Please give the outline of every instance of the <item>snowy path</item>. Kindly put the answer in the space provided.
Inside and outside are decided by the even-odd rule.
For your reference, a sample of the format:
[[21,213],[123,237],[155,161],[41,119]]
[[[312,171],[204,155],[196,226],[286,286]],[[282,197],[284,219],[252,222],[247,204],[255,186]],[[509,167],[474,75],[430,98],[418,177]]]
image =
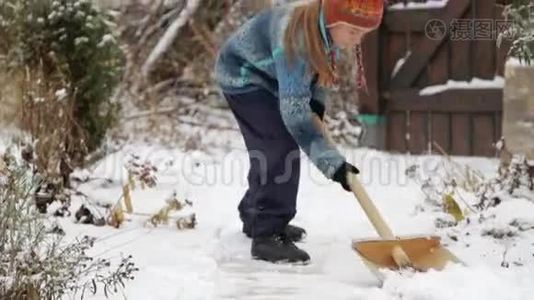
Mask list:
[[[163,206],[165,198],[175,189],[193,202],[198,222],[197,229],[188,231],[177,231],[173,226],[154,228],[142,227],[146,217],[135,216],[120,229],[73,225],[71,220],[61,219],[70,237],[82,233],[100,237],[96,251],[105,255],[132,254],[140,270],[133,282],[128,283],[126,293],[127,299],[383,299],[527,299],[533,294],[534,258],[530,254],[530,261],[521,268],[500,268],[502,250],[481,239],[479,244],[466,247],[460,243],[448,246],[451,250],[468,263],[469,267],[452,266],[443,272],[400,276],[389,272],[383,287],[379,288],[375,279],[351,249],[351,240],[377,236],[352,195],[325,180],[307,161],[303,164],[297,215],[293,223],[306,227],[308,234],[306,241],[298,245],[310,253],[313,262],[306,266],[275,265],[251,260],[249,254],[250,240],[241,234],[236,207],[246,187],[244,182],[248,161],[244,152],[237,153],[224,165],[207,162],[202,155],[194,155],[192,159],[185,159],[182,153],[140,146],[128,148],[142,157],[148,157],[161,166],[168,166],[160,173],[158,187],[151,190],[137,190],[132,194],[135,212],[152,213]],[[436,160],[431,158],[395,156],[373,151],[357,150],[350,159],[361,167],[365,174],[362,178],[372,196],[395,232],[400,235],[439,234],[434,227],[432,214],[416,213],[415,206],[424,200],[418,186],[405,180],[404,169],[415,160],[426,160],[429,165]],[[107,186],[95,183],[83,185],[81,190],[97,200],[113,202],[120,194],[119,184]],[[92,175],[119,178],[122,152],[108,157]],[[184,169],[190,179],[192,172],[207,171],[196,179],[210,178],[211,184],[184,184]],[[490,171],[494,169],[496,161],[470,158],[469,162]],[[242,166],[235,168],[227,167],[238,161]],[[112,299],[122,299],[116,294]],[[168,163],[171,157],[175,163]]]

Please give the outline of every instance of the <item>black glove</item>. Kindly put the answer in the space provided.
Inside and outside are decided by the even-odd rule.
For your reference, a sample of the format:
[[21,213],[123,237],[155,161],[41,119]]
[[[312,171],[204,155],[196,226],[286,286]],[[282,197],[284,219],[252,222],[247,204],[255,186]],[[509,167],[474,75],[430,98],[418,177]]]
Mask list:
[[312,111],[319,116],[321,120],[323,120],[325,111],[325,106],[319,101],[312,98],[310,102],[310,106]]
[[347,162],[344,162],[336,171],[334,174],[332,179],[336,182],[340,183],[345,190],[349,192],[351,192],[352,191],[347,181],[347,176],[349,172],[356,174],[359,174],[360,172],[356,167],[351,164]]

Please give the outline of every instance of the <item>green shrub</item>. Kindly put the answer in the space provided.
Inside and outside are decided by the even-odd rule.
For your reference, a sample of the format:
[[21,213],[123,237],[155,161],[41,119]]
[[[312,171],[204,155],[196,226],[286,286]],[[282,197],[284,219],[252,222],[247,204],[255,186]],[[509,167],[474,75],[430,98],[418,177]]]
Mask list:
[[108,17],[96,8],[90,0],[4,0],[0,6],[0,34],[4,35],[7,42],[0,46],[0,55],[4,54],[4,63],[15,78],[22,78],[17,83],[22,90],[22,127],[30,131],[35,140],[42,144],[36,146],[39,157],[46,160],[39,165],[42,169],[56,168],[56,161],[51,166],[48,161],[52,154],[40,155],[38,148],[45,149],[56,156],[65,154],[70,161],[81,162],[87,153],[96,149],[102,144],[107,129],[114,125],[119,107],[112,99],[113,93],[121,75],[123,60],[122,53],[111,32],[112,23]]

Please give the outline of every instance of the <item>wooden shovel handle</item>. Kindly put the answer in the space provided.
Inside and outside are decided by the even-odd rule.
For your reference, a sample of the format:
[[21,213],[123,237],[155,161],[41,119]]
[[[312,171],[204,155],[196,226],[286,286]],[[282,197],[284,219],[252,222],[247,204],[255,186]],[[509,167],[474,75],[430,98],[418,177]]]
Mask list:
[[391,240],[397,239],[396,238],[391,230],[384,220],[383,218],[365,190],[363,186],[354,173],[350,172],[347,175],[347,179],[352,191],[377,232],[382,239]]
[[[358,179],[355,174],[349,172],[347,179],[352,191],[376,230],[382,239],[392,240],[396,238],[378,211],[376,207],[368,195],[363,186]],[[333,146],[335,145],[332,139],[329,135],[323,122],[317,115],[313,114],[312,119],[315,125],[320,131],[329,143]]]
[[[350,172],[347,175],[347,179],[352,191],[371,222],[381,238],[385,240],[394,240],[396,239],[391,230],[387,225],[368,195],[360,182],[354,173]],[[412,266],[412,262],[406,253],[401,247],[400,245],[395,245],[392,250],[391,256],[395,263],[399,267],[405,267]],[[333,146],[335,145],[328,133],[323,121],[315,114],[312,116],[314,124],[317,128],[323,134],[327,141],[329,143]]]

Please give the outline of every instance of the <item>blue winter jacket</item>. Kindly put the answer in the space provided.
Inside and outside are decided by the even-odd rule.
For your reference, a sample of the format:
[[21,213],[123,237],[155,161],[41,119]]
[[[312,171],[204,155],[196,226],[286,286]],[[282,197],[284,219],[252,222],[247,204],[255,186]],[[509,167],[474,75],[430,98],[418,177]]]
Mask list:
[[[328,178],[332,178],[335,172],[343,163],[345,159],[335,147],[329,144],[324,136],[313,124],[310,103],[312,99],[319,101],[324,104],[326,97],[326,90],[314,83],[314,74],[310,74],[307,62],[302,57],[294,58],[290,65],[286,59],[283,43],[284,33],[295,5],[283,5],[261,12],[243,25],[230,37],[222,47],[218,56],[215,69],[215,76],[224,93],[229,94],[244,93],[263,88],[269,91],[279,99],[282,118],[289,132],[300,147],[307,155],[318,169]],[[317,21],[322,27],[323,38],[327,46],[329,40],[323,22]]]

